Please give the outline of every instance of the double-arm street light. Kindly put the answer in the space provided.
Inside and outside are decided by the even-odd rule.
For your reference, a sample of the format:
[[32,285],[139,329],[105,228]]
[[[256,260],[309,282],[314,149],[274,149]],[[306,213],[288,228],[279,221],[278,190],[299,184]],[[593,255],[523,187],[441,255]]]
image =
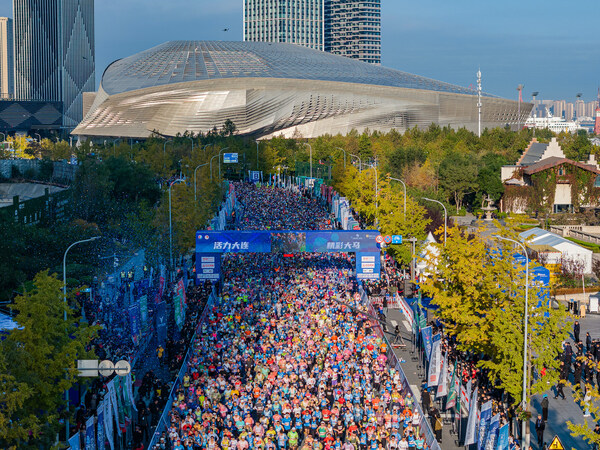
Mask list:
[[403,185],[404,193],[404,218],[406,221],[406,202],[407,194],[406,185],[404,181],[400,179],[388,176],[388,179],[391,180],[399,182]]
[[[76,245],[89,242],[94,241],[100,238],[100,236],[96,236],[91,238],[74,242],[68,247],[64,253],[63,258],[63,292],[64,314],[63,318],[65,323],[67,320],[67,310],[68,308],[67,303],[66,280],[66,260],[67,254],[71,248]],[[67,442],[69,438],[69,420],[68,416],[69,406],[69,392],[67,388],[65,391],[65,395],[67,414],[65,423],[66,427],[66,431],[65,433]]]
[[213,156],[210,160],[210,168],[211,182],[213,178],[212,173],[212,161],[215,157],[219,157],[218,165],[219,169],[219,179],[221,178],[221,174],[220,157],[222,151],[230,149],[228,148],[230,147],[226,147],[222,149],[220,149],[218,154]]
[[[529,409],[527,403],[527,393],[526,389],[527,383],[528,341],[528,317],[529,313],[528,306],[529,267],[529,258],[525,246],[519,241],[509,238],[497,235],[492,235],[493,238],[500,239],[520,246],[526,259],[525,293],[524,325],[523,372],[522,399],[523,408],[526,413]],[[522,421],[522,435],[524,438],[524,444],[521,448],[529,448],[530,438],[528,431],[527,423],[529,420],[528,418]]]
[[360,157],[358,155],[350,154],[352,156],[358,159],[359,163],[359,172],[362,172],[362,161]]
[[194,197],[195,203],[197,200],[197,191],[196,174],[197,170],[201,167],[208,165],[210,163],[205,163],[197,166],[194,170]]
[[437,204],[441,205],[444,211],[444,246],[446,246],[447,234],[447,210],[444,204],[441,202],[437,200],[432,199],[423,197],[423,199],[428,201],[437,203]]
[[170,258],[169,262],[172,269],[173,266],[172,249],[172,209],[171,190],[172,186],[177,183],[181,183],[185,181],[184,179],[180,178],[179,178],[170,183],[169,188],[169,231],[170,253]]

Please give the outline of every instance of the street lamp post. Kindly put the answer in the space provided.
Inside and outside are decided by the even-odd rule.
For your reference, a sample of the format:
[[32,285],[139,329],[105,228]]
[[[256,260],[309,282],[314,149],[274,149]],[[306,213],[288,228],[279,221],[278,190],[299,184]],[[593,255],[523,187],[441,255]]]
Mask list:
[[388,179],[399,182],[403,185],[404,193],[404,218],[406,221],[406,200],[407,194],[406,185],[404,181],[400,179],[391,177],[388,177]]
[[[509,238],[497,235],[491,235],[495,238],[516,244],[522,248],[526,261],[525,298],[524,323],[524,346],[523,350],[524,354],[523,359],[523,375],[522,398],[523,407],[526,413],[529,410],[527,402],[527,393],[526,389],[527,383],[528,341],[528,317],[529,313],[528,308],[528,297],[529,275],[529,258],[525,246],[519,241]],[[522,434],[524,441],[522,448],[529,448],[530,440],[530,435],[528,431],[527,423],[529,419],[527,418],[522,421]]]
[[358,155],[350,154],[352,156],[358,159],[359,163],[359,172],[362,172],[362,161],[360,157]]
[[215,157],[219,157],[218,168],[219,166],[219,180],[221,177],[220,158],[221,152],[225,150],[229,149],[229,147],[224,147],[226,148],[220,149],[218,154],[213,156],[210,160],[210,166],[211,182],[213,178],[212,173],[212,161]]
[[[66,260],[67,254],[71,248],[78,244],[90,242],[96,240],[100,238],[100,236],[96,236],[91,238],[74,242],[67,248],[63,256],[63,292],[64,314],[63,318],[65,323],[67,320],[67,305],[66,282]],[[66,427],[65,437],[67,442],[69,438],[69,420],[68,416],[69,406],[69,392],[67,388],[65,391],[65,395],[67,414],[65,423]]]
[[259,142],[260,141],[256,140],[256,166],[257,172],[259,169]]
[[339,147],[336,147],[336,149],[341,150],[344,154],[344,170],[346,170],[346,152],[343,148]]
[[116,142],[122,140],[119,138],[113,140],[113,157],[116,157]]
[[168,139],[164,141],[163,148],[163,168],[166,167],[166,145],[170,142],[172,142],[172,140]]
[[179,178],[170,183],[169,188],[169,231],[170,253],[170,258],[169,262],[172,269],[173,266],[172,249],[172,211],[171,190],[172,186],[177,183],[184,182],[185,180],[181,178]]
[[214,144],[210,143],[203,146],[204,155],[205,154],[206,156],[206,149],[209,145],[210,146]]
[[194,197],[195,203],[197,200],[197,190],[196,177],[196,173],[199,168],[205,166],[209,164],[210,163],[205,163],[197,166],[194,170]]
[[434,202],[442,206],[444,210],[444,246],[446,245],[447,235],[447,211],[445,206],[442,202],[432,199],[423,197],[423,199],[429,201]]
[[191,143],[191,152],[193,152],[194,148],[194,140],[193,138],[188,136],[187,139],[190,139]]
[[308,146],[310,150],[309,156],[310,166],[310,177],[312,180],[313,174],[313,167],[312,152],[312,148],[311,144],[307,143],[301,143]]

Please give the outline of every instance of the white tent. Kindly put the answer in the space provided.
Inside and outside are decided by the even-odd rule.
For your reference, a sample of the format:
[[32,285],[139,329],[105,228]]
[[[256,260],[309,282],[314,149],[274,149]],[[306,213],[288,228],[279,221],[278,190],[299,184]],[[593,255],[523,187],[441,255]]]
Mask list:
[[545,256],[547,264],[560,264],[566,261],[573,262],[581,265],[584,274],[588,274],[592,272],[592,258],[593,252],[561,236],[537,227],[527,230],[519,235],[529,248]]
[[439,250],[436,246],[436,241],[432,233],[430,231],[428,235],[423,244],[421,252],[417,256],[418,260],[417,262],[416,269],[418,274],[426,276],[432,272],[434,267],[437,265],[437,260],[439,256]]

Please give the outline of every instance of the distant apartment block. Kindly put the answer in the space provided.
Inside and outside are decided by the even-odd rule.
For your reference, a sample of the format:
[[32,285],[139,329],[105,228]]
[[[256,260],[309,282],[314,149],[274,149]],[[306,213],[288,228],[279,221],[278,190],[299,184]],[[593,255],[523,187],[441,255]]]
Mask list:
[[324,8],[325,24],[325,51],[374,64],[381,64],[381,0],[325,0]]
[[319,50],[324,50],[324,11],[323,0],[244,0],[244,41],[291,43]]
[[0,17],[0,99],[9,99],[13,97],[14,93],[14,68],[12,19],[5,17]]

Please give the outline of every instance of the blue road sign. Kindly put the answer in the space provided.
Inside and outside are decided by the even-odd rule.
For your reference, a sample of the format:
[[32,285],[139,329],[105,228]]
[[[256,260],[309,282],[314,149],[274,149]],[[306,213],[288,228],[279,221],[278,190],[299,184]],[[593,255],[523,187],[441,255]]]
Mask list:
[[402,244],[402,235],[392,235],[392,244]]
[[238,163],[238,153],[224,153],[223,156],[223,162],[227,164],[228,163]]

